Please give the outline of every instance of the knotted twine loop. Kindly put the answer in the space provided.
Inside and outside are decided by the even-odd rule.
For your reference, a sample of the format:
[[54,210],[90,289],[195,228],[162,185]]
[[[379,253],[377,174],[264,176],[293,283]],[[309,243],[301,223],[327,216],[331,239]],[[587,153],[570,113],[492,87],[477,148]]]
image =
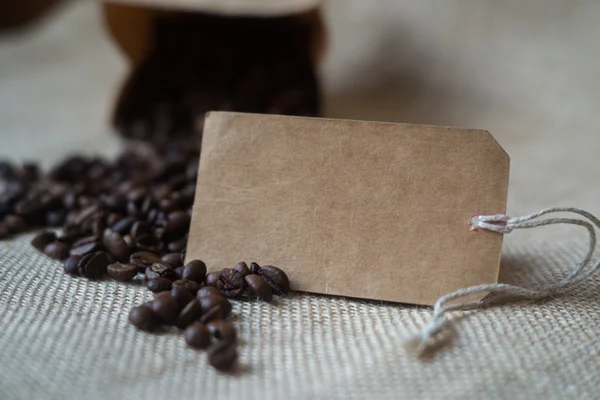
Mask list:
[[[493,302],[499,302],[517,300],[538,300],[558,295],[563,290],[582,281],[597,271],[600,265],[600,259],[591,261],[596,245],[596,234],[595,227],[600,229],[600,220],[588,212],[577,208],[565,207],[554,207],[545,209],[526,216],[511,218],[504,214],[492,215],[474,215],[471,222],[473,231],[484,230],[505,234],[511,233],[516,229],[523,229],[556,224],[568,224],[581,226],[586,228],[589,234],[589,248],[582,261],[576,265],[569,275],[555,283],[536,288],[530,289],[515,285],[501,283],[475,286],[459,290],[441,297],[434,306],[432,318],[422,327],[420,331],[406,340],[406,347],[418,356],[424,356],[437,348],[445,330],[452,328],[452,321],[445,315],[451,311],[479,309],[488,306]],[[453,301],[468,296],[481,293],[496,294],[500,295],[492,297],[488,296],[479,301],[454,304],[447,304]],[[553,213],[574,213],[584,217],[589,221],[573,218],[554,218],[538,219],[542,216]]]

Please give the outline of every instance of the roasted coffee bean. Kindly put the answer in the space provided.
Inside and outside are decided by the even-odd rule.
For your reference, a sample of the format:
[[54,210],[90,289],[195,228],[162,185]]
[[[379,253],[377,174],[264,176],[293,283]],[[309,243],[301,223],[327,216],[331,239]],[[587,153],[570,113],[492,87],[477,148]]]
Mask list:
[[211,335],[207,327],[203,324],[199,322],[194,322],[185,329],[184,336],[186,343],[190,346],[194,348],[201,349],[205,349],[210,345],[211,341]]
[[129,321],[140,330],[150,331],[156,328],[158,324],[158,319],[152,308],[146,305],[141,305],[143,306],[138,306],[132,309],[129,314]]
[[224,320],[216,320],[210,322],[206,325],[209,331],[216,339],[223,340],[232,340],[236,338],[236,331],[232,323],[228,321]]
[[165,291],[158,294],[154,300],[152,305],[152,309],[157,316],[161,319],[165,321],[172,321],[178,316],[179,312],[179,307],[175,299],[172,297],[170,292]]
[[118,281],[129,281],[133,279],[138,273],[138,269],[135,265],[131,264],[127,264],[119,262],[110,264],[107,268],[107,272],[108,276]]
[[17,215],[9,215],[4,218],[3,223],[8,228],[9,232],[13,234],[20,233],[28,229],[27,222],[23,218]]
[[38,250],[41,251],[49,244],[55,241],[57,237],[55,233],[50,231],[45,231],[38,234],[32,239],[31,244],[33,246]]
[[199,260],[191,260],[185,267],[182,274],[183,279],[187,279],[200,283],[204,282],[205,280],[207,269],[206,265],[203,261]]
[[226,268],[221,270],[219,274],[219,279],[217,282],[217,287],[226,297],[233,298],[240,296],[244,292],[245,288],[245,281],[242,275],[237,271],[230,268]]
[[219,290],[215,287],[209,286],[206,286],[202,287],[198,290],[197,295],[198,298],[212,296],[223,296]]
[[157,277],[158,278],[154,278],[147,281],[146,286],[149,290],[155,293],[158,293],[166,291],[170,291],[172,288],[173,282],[170,280],[165,278]]
[[240,262],[233,268],[237,271],[244,277],[250,274],[250,270],[245,262]]
[[10,235],[10,231],[7,225],[5,224],[0,222],[0,239],[2,239]]
[[193,321],[200,317],[202,313],[202,309],[200,304],[198,300],[194,299],[185,306],[174,321],[174,325],[180,329],[183,329],[190,325]]
[[188,241],[187,234],[180,239],[168,243],[167,248],[170,252],[180,252],[184,251],[187,245],[187,239]]
[[176,300],[180,308],[182,308],[186,306],[189,302],[195,299],[195,297],[188,289],[174,286],[173,288],[172,286],[171,293],[172,297]]
[[69,247],[67,244],[57,241],[45,245],[43,251],[46,255],[54,259],[59,260],[65,260],[69,255]]
[[90,279],[99,279],[107,273],[107,267],[114,261],[111,256],[107,253],[102,251],[91,253],[81,258],[78,267],[80,274],[89,278]]
[[160,262],[157,262],[146,268],[145,273],[147,279],[152,279],[162,277],[160,278],[174,279],[174,271],[172,267],[168,264]]
[[45,225],[50,227],[54,227],[62,225],[65,221],[67,216],[67,211],[65,210],[56,210],[54,211],[48,211],[45,215]]
[[127,204],[127,200],[126,197],[116,193],[107,194],[101,195],[99,199],[103,206],[108,209],[112,211],[120,211],[124,210]]
[[110,223],[113,221],[108,221],[108,225],[111,226],[112,230],[117,232],[122,235],[125,235],[129,233],[133,224],[136,220],[132,217],[123,217],[125,218],[121,218],[117,221],[112,224]]
[[82,256],[80,256],[74,255],[76,256],[71,256],[66,259],[64,263],[64,271],[69,274],[75,275],[79,275],[78,264]]
[[221,320],[225,318],[222,307],[217,305],[212,308],[205,313],[200,316],[199,321],[205,324],[215,320]]
[[104,246],[111,255],[118,261],[123,262],[127,262],[131,254],[131,249],[123,238],[122,235],[117,232],[110,229],[105,229],[104,232],[102,242]]
[[128,201],[134,202],[134,203],[143,201],[143,200],[146,196],[148,194],[148,190],[146,188],[142,187],[137,187],[133,189],[127,194]]
[[131,235],[129,234],[125,235],[124,234],[123,238],[125,242],[131,249],[135,249],[136,245],[135,241]]
[[82,256],[86,254],[91,253],[98,251],[102,249],[102,244],[100,240],[97,236],[89,236],[82,238],[73,243],[70,252],[71,255],[75,255]]
[[212,344],[207,350],[208,360],[213,367],[219,370],[225,371],[230,369],[234,364],[238,356],[236,341],[234,340],[222,340]]
[[189,291],[195,296],[199,289],[199,284],[195,282],[187,279],[180,279],[182,280],[177,280],[173,282],[173,287],[180,287]]
[[178,280],[183,279],[183,272],[185,268],[186,267],[181,266],[180,267],[174,268],[174,274],[175,278],[173,279]]
[[138,240],[137,239],[143,236],[149,235],[153,235],[153,230],[151,225],[148,222],[144,221],[137,221],[132,224],[130,232],[134,239]]
[[160,238],[150,234],[148,235],[143,235],[135,238],[135,243],[137,248],[144,251],[148,251],[156,253],[160,253],[162,250],[164,245]]
[[261,300],[270,301],[272,300],[272,289],[262,277],[258,275],[254,274],[250,274],[245,277],[245,280],[248,288],[252,294],[260,298]]
[[155,254],[150,252],[143,251],[141,252],[137,252],[132,254],[129,259],[130,263],[137,266],[140,272],[145,272],[146,268],[151,266],[152,264],[161,262],[160,257]]
[[179,252],[172,252],[174,253],[169,253],[164,255],[161,257],[161,261],[166,263],[176,268],[180,266],[182,266],[182,260],[181,253]]
[[223,318],[227,317],[232,311],[232,306],[228,299],[221,295],[219,296],[214,296],[202,297],[198,298],[199,301],[202,307],[202,313],[208,313],[212,308],[216,306],[220,307],[223,314]]
[[259,264],[255,263],[257,262],[252,262],[249,267],[250,273],[255,274],[259,274],[260,268]]
[[206,286],[210,286],[217,287],[217,284],[219,280],[219,272],[211,272],[207,274],[205,278],[205,284]]
[[190,222],[190,218],[185,211],[174,211],[167,216],[167,221],[165,226],[165,230],[163,234],[163,239],[166,241],[171,242],[188,232]]
[[163,212],[168,213],[173,211],[178,207],[177,202],[167,198],[164,198],[159,201],[159,209]]
[[289,279],[286,273],[280,269],[276,267],[266,265],[268,266],[262,266],[258,274],[272,287],[273,293],[279,295],[288,293],[290,289]]

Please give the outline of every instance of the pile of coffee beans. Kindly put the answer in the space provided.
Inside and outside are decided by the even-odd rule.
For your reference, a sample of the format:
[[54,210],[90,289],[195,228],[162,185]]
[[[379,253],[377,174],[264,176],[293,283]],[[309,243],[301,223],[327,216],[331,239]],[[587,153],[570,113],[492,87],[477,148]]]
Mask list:
[[206,274],[206,266],[200,259],[184,264],[192,206],[194,201],[205,111],[218,110],[317,116],[320,108],[318,86],[311,59],[311,29],[306,23],[293,18],[229,18],[182,13],[158,19],[154,31],[154,45],[147,58],[135,71],[123,91],[116,108],[115,123],[120,133],[127,138],[144,140],[135,142],[112,161],[81,155],[70,156],[43,174],[34,162],[20,165],[0,161],[0,239],[32,229],[51,228],[36,235],[30,244],[53,259],[64,261],[65,273],[94,280],[106,277],[125,282],[144,275],[147,288],[157,294],[156,299],[131,311],[130,321],[140,329],[153,330],[160,326],[172,325],[184,330],[186,342],[194,348],[208,348],[209,363],[223,370],[236,360],[235,329],[225,318],[231,311],[230,299],[254,297],[268,301],[289,291],[289,281],[284,272],[275,267],[241,263],[232,268]]
[[[207,274],[206,264],[200,260],[193,260],[184,266],[180,265],[182,260],[173,253],[160,257],[148,252],[131,254],[130,264],[115,263],[108,266],[108,270],[128,270],[125,274],[129,278],[131,274],[144,271],[148,289],[156,293],[155,299],[132,309],[129,315],[129,321],[138,328],[145,331],[155,331],[162,327],[171,326],[184,330],[185,341],[191,347],[198,349],[207,349],[208,361],[211,365],[220,370],[228,370],[237,360],[236,330],[232,323],[225,319],[231,314],[232,306],[228,298],[255,297],[270,301],[273,293],[284,294],[289,290],[289,281],[287,276],[281,269],[271,266],[261,266],[252,262],[253,273],[244,261],[239,263],[232,269],[225,269]],[[216,276],[214,282],[208,279],[212,276]]]
[[155,24],[153,46],[148,55],[128,81],[118,102],[115,123],[126,137],[166,143],[177,137],[186,137],[203,125],[204,114],[208,111],[240,111],[260,113],[314,116],[319,115],[320,99],[317,80],[313,65],[311,46],[313,32],[309,23],[294,17],[265,18],[225,17],[188,13],[179,13],[159,18]]

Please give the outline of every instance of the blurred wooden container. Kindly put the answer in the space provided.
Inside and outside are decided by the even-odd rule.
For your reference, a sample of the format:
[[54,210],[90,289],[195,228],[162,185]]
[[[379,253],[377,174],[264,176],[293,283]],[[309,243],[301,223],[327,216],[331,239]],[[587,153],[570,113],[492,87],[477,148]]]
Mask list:
[[60,2],[60,0],[0,0],[0,30],[4,30],[17,28],[23,26],[41,16],[54,5]]

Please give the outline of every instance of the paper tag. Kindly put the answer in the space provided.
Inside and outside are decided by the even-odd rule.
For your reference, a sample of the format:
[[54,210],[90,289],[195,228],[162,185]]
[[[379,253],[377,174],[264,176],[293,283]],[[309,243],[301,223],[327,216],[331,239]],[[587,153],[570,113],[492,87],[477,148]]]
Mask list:
[[241,260],[278,266],[288,272],[293,290],[370,299],[430,305],[440,296],[464,287],[497,282],[503,236],[492,232],[472,232],[470,222],[474,214],[496,214],[505,212],[509,172],[509,157],[487,131],[446,127],[219,112],[210,112],[206,119],[194,209],[187,251],[187,257],[203,259],[211,271],[231,267]]

